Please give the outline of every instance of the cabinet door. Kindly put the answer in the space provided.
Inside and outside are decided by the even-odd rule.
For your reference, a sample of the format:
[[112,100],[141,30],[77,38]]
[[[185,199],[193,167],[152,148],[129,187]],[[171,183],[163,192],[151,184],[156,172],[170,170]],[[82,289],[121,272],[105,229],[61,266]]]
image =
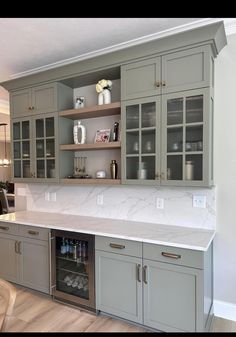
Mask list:
[[155,95],[160,94],[160,81],[161,77],[160,60],[160,56],[155,58],[133,63],[127,65],[121,66],[121,96],[122,100],[128,99],[132,99],[142,97]]
[[15,182],[24,180],[25,181],[31,181],[33,177],[33,160],[32,141],[31,143],[32,135],[32,123],[31,118],[19,118],[17,119],[12,119],[11,122],[12,146],[12,159],[13,163],[12,168],[12,176]]
[[142,259],[139,258],[100,251],[96,251],[96,308],[101,311],[115,315],[135,322],[142,323],[142,294],[141,271]]
[[213,102],[210,96],[209,88],[196,90],[186,91],[183,93],[179,93],[164,95],[162,102],[162,129],[163,133],[162,138],[162,179],[161,184],[166,185],[199,186],[210,186],[212,182],[212,110]]
[[35,87],[32,88],[32,101],[33,111],[32,109],[33,114],[46,113],[57,111],[57,86],[56,82],[51,84],[47,84]]
[[18,277],[19,273],[18,268],[18,254],[16,253],[17,249],[17,244],[16,246],[17,240],[16,242],[17,238],[18,237],[9,235],[1,234],[0,239],[0,277],[13,282],[18,282]]
[[30,115],[31,101],[31,89],[23,89],[25,90],[20,90],[10,93],[10,101],[11,117],[15,118],[16,117],[21,117]]
[[160,98],[155,97],[141,99],[128,101],[122,104],[122,141],[123,139],[122,154],[123,163],[122,170],[122,182],[129,184],[145,184],[147,185],[160,184],[160,140],[161,138],[160,133],[161,129],[160,122]]
[[213,64],[213,59],[212,59],[209,46],[204,46],[206,47],[201,47],[189,49],[184,51],[172,53],[162,56],[162,93],[168,93],[205,87],[210,86],[211,80],[210,75]]
[[44,241],[25,238],[19,237],[20,244],[19,248],[20,258],[20,283],[25,286],[37,290],[47,293],[49,293],[49,254],[48,241]]
[[37,181],[41,180],[50,179],[50,181],[57,181],[58,173],[58,146],[57,142],[58,136],[58,116],[55,114],[46,114],[42,116],[41,115],[33,117],[33,132],[34,136],[32,140],[35,162],[35,177]]
[[202,277],[202,271],[197,269],[173,265],[168,263],[164,263],[147,260],[144,260],[144,267],[147,271],[144,275],[144,324],[159,330],[170,332],[185,331],[194,332],[196,330],[198,315],[202,306],[203,300],[202,286],[203,282]]

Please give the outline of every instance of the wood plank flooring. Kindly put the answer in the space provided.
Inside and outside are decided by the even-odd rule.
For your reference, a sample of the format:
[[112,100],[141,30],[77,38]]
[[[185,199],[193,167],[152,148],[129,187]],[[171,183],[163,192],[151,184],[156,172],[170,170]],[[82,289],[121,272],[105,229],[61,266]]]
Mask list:
[[[57,302],[52,301],[51,297],[46,295],[23,287],[17,286],[18,291],[12,319],[11,319],[8,328],[8,332],[146,332],[151,331],[141,327],[116,319],[100,315],[92,314],[73,307],[68,306]],[[236,322],[217,317],[215,317],[213,322],[211,332],[236,332]],[[2,306],[0,301],[0,315]]]

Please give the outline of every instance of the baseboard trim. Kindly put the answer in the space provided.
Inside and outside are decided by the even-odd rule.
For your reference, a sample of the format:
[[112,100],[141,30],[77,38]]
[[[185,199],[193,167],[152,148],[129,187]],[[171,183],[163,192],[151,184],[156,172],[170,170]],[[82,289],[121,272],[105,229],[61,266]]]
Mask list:
[[236,321],[236,304],[231,303],[222,301],[214,300],[214,315],[218,317],[220,317],[231,320]]

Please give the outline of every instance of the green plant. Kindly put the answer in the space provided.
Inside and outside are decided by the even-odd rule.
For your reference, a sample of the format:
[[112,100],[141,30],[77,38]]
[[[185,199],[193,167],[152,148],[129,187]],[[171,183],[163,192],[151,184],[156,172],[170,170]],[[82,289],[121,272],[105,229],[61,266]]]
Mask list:
[[0,182],[0,188],[2,188],[8,190],[8,181],[5,182],[1,181]]

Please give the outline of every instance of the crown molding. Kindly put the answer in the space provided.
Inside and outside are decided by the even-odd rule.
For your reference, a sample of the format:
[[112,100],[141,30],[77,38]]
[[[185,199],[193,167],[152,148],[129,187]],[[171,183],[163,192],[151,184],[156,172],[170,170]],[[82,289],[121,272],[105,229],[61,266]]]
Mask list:
[[13,79],[35,74],[44,71],[58,67],[63,66],[80,61],[109,53],[137,45],[147,42],[159,39],[167,36],[179,33],[185,31],[190,30],[206,25],[216,22],[222,21],[227,22],[226,28],[226,35],[232,34],[232,28],[236,33],[236,19],[210,18],[206,18],[197,21],[159,32],[131,40],[105,48],[95,51],[83,54],[78,56],[53,63],[40,67],[35,68],[30,70],[10,75],[10,78]]

